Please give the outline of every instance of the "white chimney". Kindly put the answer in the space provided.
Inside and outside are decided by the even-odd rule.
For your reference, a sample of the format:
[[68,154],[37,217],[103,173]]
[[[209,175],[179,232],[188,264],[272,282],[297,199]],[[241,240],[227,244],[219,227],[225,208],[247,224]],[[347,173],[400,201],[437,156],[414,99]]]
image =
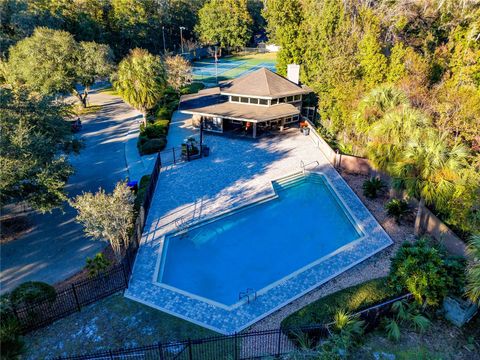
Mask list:
[[299,79],[300,65],[296,64],[288,64],[287,67],[287,76],[288,80],[289,80],[295,83],[295,84],[299,84]]

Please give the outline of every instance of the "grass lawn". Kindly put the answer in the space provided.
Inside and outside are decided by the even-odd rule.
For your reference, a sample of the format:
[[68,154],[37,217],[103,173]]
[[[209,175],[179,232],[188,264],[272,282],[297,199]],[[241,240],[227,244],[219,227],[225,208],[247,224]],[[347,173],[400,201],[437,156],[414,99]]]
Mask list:
[[341,309],[353,312],[381,302],[387,299],[400,295],[386,285],[386,278],[379,278],[351,287],[344,289],[320,299],[306,306],[284,319],[281,324],[282,328],[294,328],[311,325],[331,322],[336,312]]
[[101,110],[102,106],[103,105],[92,104],[87,107],[88,108],[82,108],[84,107],[80,105],[76,105],[74,109],[75,114],[78,116],[80,116],[92,114],[96,113]]
[[119,96],[118,92],[111,86],[104,88],[98,91],[100,93],[101,93],[114,96]]
[[130,347],[154,344],[158,342],[170,342],[176,340],[192,339],[206,337],[219,334],[212,331],[125,298],[120,294],[116,294],[84,308],[79,312],[58,321],[51,325],[28,334],[24,337],[26,353],[24,358],[31,359],[49,358],[64,355],[84,354],[113,348]]

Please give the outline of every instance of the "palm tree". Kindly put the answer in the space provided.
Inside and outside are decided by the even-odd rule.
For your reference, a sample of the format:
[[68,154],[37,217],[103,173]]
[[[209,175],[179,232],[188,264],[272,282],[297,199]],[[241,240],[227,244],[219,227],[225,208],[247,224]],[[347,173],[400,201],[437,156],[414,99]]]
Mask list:
[[371,125],[368,132],[369,140],[367,147],[368,157],[376,168],[383,171],[391,172],[391,167],[397,162],[409,141],[413,138],[419,138],[424,131],[429,128],[431,123],[428,117],[420,111],[404,105],[402,105],[388,112],[380,119]]
[[467,281],[466,292],[472,301],[478,303],[480,306],[480,234],[474,234],[471,238],[468,244],[467,249],[467,253],[471,259],[469,265],[467,269]]
[[146,119],[147,111],[155,106],[162,95],[166,82],[165,70],[159,57],[151,54],[146,50],[136,48],[126,57],[120,62],[114,83],[115,88],[125,101],[142,113],[144,125],[146,125]]
[[356,130],[367,135],[371,125],[384,117],[386,113],[393,111],[400,107],[408,106],[409,102],[408,98],[404,92],[394,87],[388,85],[375,88],[362,99],[359,104],[358,109],[354,114],[354,119]]
[[445,135],[440,135],[435,129],[429,128],[413,137],[406,145],[389,169],[392,176],[394,187],[405,189],[408,195],[420,199],[415,224],[415,232],[418,236],[421,231],[421,221],[425,205],[435,203],[439,205],[446,204],[453,194],[455,188],[455,184],[460,178],[462,170],[467,166],[467,159],[468,153],[465,147],[459,143],[449,148]]

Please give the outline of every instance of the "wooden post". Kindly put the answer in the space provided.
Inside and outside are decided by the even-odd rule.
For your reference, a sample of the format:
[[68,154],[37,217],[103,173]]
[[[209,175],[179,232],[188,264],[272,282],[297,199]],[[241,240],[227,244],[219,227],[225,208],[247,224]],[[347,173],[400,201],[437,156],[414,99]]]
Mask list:
[[253,138],[256,138],[257,134],[257,123],[253,123]]

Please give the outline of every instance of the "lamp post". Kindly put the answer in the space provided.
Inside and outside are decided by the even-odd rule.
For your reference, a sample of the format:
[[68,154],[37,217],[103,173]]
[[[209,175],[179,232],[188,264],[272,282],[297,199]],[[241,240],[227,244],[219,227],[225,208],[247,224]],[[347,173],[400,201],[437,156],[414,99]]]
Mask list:
[[180,29],[181,45],[181,49],[182,55],[184,51],[183,46],[183,33],[182,31],[186,29],[185,27],[181,26],[178,28]]
[[164,56],[166,53],[166,48],[165,39],[165,35],[164,26],[162,26],[162,30],[163,44]]

